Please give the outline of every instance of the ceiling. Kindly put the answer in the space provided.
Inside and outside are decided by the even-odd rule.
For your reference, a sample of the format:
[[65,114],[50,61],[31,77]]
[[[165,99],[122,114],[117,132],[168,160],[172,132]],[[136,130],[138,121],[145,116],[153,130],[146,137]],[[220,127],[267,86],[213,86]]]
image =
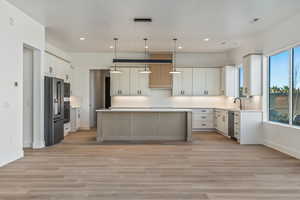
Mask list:
[[[180,51],[189,52],[219,52],[238,47],[243,41],[243,39],[255,33],[263,31],[298,13],[300,9],[300,0],[7,0],[47,27],[47,41],[54,45],[67,51],[76,52],[90,52],[111,51],[110,47],[113,43],[113,37],[119,37],[119,49],[122,51],[134,52],[143,51],[143,37],[149,38],[149,46],[151,51],[170,51],[173,45],[172,39],[177,36],[179,45],[183,47]],[[149,24],[133,23],[133,17],[151,17],[154,21]],[[255,18],[261,18],[258,22],[254,23],[250,22]],[[87,38],[81,42],[80,37]],[[210,38],[210,41],[204,41],[205,38]]]

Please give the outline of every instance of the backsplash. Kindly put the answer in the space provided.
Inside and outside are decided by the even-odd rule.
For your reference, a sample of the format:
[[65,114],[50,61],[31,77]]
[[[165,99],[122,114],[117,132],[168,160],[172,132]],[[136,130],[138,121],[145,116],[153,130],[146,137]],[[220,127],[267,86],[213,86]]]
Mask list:
[[[112,98],[112,107],[184,107],[199,107],[208,108],[215,107],[238,108],[240,104],[234,104],[233,102],[234,98],[230,97],[218,96],[196,97],[180,96],[177,97],[171,96],[171,90],[152,90],[151,95],[149,96],[118,96]],[[243,104],[246,109],[261,109],[261,97],[254,97],[250,99],[243,99]]]

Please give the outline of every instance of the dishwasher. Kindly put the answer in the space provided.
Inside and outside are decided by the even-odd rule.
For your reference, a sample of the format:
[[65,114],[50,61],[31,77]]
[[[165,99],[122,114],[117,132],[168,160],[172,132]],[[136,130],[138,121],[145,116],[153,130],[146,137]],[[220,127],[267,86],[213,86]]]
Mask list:
[[234,132],[234,120],[235,116],[234,118],[234,113],[233,111],[229,111],[228,114],[228,136],[231,138],[236,140]]

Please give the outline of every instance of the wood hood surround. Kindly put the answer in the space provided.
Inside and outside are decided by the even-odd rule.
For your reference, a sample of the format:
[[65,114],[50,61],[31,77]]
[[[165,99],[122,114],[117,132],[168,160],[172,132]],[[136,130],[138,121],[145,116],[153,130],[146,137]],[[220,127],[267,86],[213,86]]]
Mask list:
[[[171,89],[172,87],[172,76],[170,73],[172,70],[172,64],[151,64],[150,63],[149,68],[152,73],[150,74],[149,81],[149,87],[151,88]],[[172,57],[173,57],[171,53],[151,53],[150,56],[151,59],[172,59]]]

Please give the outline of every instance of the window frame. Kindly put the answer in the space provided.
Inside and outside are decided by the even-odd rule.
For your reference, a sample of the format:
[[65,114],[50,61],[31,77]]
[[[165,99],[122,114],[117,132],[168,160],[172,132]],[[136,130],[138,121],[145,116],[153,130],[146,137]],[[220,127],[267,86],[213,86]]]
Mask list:
[[[296,45],[298,46],[289,47],[289,48],[278,51],[272,54],[267,56],[267,74],[266,79],[267,87],[266,102],[267,100],[266,106],[267,122],[275,124],[277,124],[285,126],[299,129],[300,127],[300,126],[296,125],[293,124],[293,96],[294,76],[294,49],[300,47],[300,45]],[[270,75],[270,60],[272,56],[285,52],[286,51],[287,51],[289,55],[289,64],[288,68],[289,72],[289,78],[288,76],[289,82],[289,109],[289,122],[288,124],[280,122],[272,121],[270,119],[270,80],[271,82]]]

